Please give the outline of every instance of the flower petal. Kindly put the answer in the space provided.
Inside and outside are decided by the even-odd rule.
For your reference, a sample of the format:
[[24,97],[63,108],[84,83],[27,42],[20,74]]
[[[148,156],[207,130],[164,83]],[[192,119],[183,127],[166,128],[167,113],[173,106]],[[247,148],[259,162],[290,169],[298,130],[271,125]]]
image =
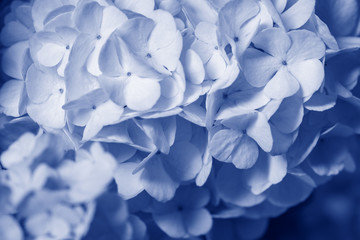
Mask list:
[[24,79],[26,75],[26,72],[29,66],[31,65],[32,61],[30,57],[29,50],[29,45],[28,41],[22,41],[24,42],[19,42],[11,46],[5,50],[2,57],[1,66],[4,73],[9,76],[16,79]]
[[42,47],[37,53],[37,58],[40,64],[47,67],[52,67],[56,65],[61,61],[64,56],[66,50],[66,46],[61,45],[52,43],[47,43],[42,46]]
[[268,54],[252,48],[250,48],[245,51],[242,64],[243,69],[246,80],[254,87],[261,87],[265,85],[274,75],[280,67],[281,63],[280,59],[274,57]]
[[288,97],[294,95],[299,89],[299,83],[295,77],[289,73],[289,71],[284,67],[282,67],[273,77],[266,85],[264,89],[265,92],[268,97],[276,99],[280,99]]
[[293,97],[285,98],[280,105],[279,109],[276,112],[271,118],[270,120],[273,124],[279,130],[283,133],[290,133],[296,130],[300,125],[302,121],[304,113],[303,103],[302,99],[296,96]]
[[219,51],[215,51],[214,53],[206,64],[206,72],[207,76],[211,79],[217,79],[221,77],[224,73],[226,69],[227,66],[225,61],[223,57],[220,53]]
[[231,160],[231,155],[237,145],[240,136],[241,136],[239,132],[234,130],[226,129],[224,129],[219,131],[211,138],[210,145],[210,152],[212,156],[220,161],[226,162],[230,162]]
[[259,112],[257,117],[254,123],[250,125],[247,129],[247,135],[256,141],[259,146],[266,152],[270,152],[272,148],[273,142],[273,140],[270,127],[267,119],[265,115],[260,112]]
[[289,65],[289,70],[294,77],[298,80],[302,94],[303,97],[309,97],[311,96],[319,89],[323,82],[324,78],[324,69],[322,64],[319,60],[315,59],[312,59],[304,61],[295,63],[290,66]]
[[151,109],[156,103],[160,97],[161,91],[160,85],[157,80],[151,79],[140,78],[133,75],[129,80],[125,87],[124,94],[125,101],[128,107],[133,110],[138,111],[143,111]]
[[144,188],[141,183],[140,179],[142,171],[140,171],[135,174],[133,174],[133,169],[134,171],[138,164],[132,162],[127,162],[125,163],[119,164],[114,174],[114,178],[116,182],[119,195],[126,200],[134,197],[144,190]]
[[200,152],[197,147],[190,143],[186,142],[179,142],[172,146],[168,155],[166,155],[163,161],[164,166],[170,176],[175,180],[180,182],[185,181],[191,180],[191,179],[195,178],[201,169],[202,165],[202,157]]
[[210,214],[207,209],[206,209],[200,208],[202,209],[191,209],[183,211],[182,214],[184,223],[187,233],[188,233],[193,236],[199,236],[205,234],[209,232],[212,226],[212,218]]
[[288,33],[291,39],[292,44],[288,52],[288,56],[287,60],[288,64],[290,64],[297,61],[301,61],[311,59],[319,59],[323,57],[325,53],[325,45],[321,39],[314,33],[307,30],[296,30]]
[[[248,189],[245,184],[246,184],[243,172],[231,165],[227,164],[222,167],[219,172],[216,179],[216,183],[217,189],[221,198],[225,201],[236,205],[242,207],[249,207],[257,205],[264,201],[266,197],[262,194],[256,195],[252,194]],[[233,190],[236,189],[236,191]]]
[[173,238],[183,238],[188,236],[187,233],[184,222],[181,212],[176,211],[172,212],[171,212],[159,214],[153,214],[153,218],[158,227],[168,235]]
[[1,87],[0,92],[0,104],[2,108],[3,106],[3,113],[9,116],[16,117],[18,117],[24,113],[24,99],[26,95],[25,90],[25,82],[21,80],[10,80],[6,82],[5,82],[3,86]]
[[62,108],[65,102],[65,94],[59,94],[49,96],[49,98],[45,102],[38,104],[34,103],[30,103],[27,107],[27,111],[29,115],[34,121],[43,126],[49,128],[60,129],[64,127],[66,122],[65,119],[65,112]]
[[19,224],[14,218],[9,215],[2,215],[0,218],[0,238],[3,239],[19,240],[23,239],[23,233]]
[[294,3],[291,7],[284,11],[281,15],[281,17],[286,28],[289,29],[296,29],[300,27],[306,23],[310,17],[314,10],[315,4],[315,0],[298,0],[298,1]]
[[268,199],[271,203],[277,206],[286,207],[290,207],[300,203],[306,199],[310,194],[315,186],[315,184],[311,178],[303,173],[299,173],[295,174],[288,173],[284,179],[279,183],[273,186],[269,189],[267,193]]
[[99,3],[95,2],[84,2],[79,6],[77,8],[78,11],[75,11],[74,16],[74,18],[75,24],[80,31],[84,33],[97,34],[101,33],[100,32],[101,23],[103,16],[103,8]]
[[175,192],[179,185],[179,183],[174,181],[168,174],[164,167],[161,159],[155,156],[146,164],[146,165],[142,174],[141,175],[141,182],[147,192],[154,198],[159,201],[164,202],[169,200],[175,196]]
[[205,77],[205,70],[202,62],[201,59],[197,53],[191,49],[189,49],[188,51],[187,49],[184,65],[185,74],[186,74],[188,80],[194,84],[201,84],[203,81]]
[[245,134],[243,134],[240,139],[240,140],[234,150],[230,157],[230,158],[232,162],[237,168],[242,169],[247,169],[252,167],[256,162],[258,158],[259,152],[259,150],[257,144],[249,137]]
[[285,59],[287,51],[288,51],[291,45],[291,41],[289,37],[286,32],[285,32],[279,28],[270,28],[264,30],[258,34],[256,36],[253,40],[253,42],[257,48],[264,50],[267,53],[275,57],[279,57],[283,59]]

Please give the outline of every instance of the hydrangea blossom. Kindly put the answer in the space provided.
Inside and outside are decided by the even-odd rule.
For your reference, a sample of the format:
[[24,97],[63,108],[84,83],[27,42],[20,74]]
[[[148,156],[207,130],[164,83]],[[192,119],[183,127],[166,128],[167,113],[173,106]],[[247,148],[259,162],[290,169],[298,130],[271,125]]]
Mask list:
[[131,0],[14,0],[5,8],[4,23],[0,34],[2,79],[0,95],[0,239],[207,239],[257,239],[266,231],[269,219],[279,216],[289,208],[306,200],[315,189],[343,171],[354,171],[356,167],[360,112],[359,11],[360,2],[356,0]]

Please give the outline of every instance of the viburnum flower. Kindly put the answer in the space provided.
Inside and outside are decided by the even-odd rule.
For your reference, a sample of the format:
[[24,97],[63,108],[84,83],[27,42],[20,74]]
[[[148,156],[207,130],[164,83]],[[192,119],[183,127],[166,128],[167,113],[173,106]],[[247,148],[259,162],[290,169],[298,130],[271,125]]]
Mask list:
[[307,98],[311,97],[314,92],[319,89],[323,82],[324,74],[324,70],[320,59],[325,55],[325,44],[313,33],[306,30],[296,30],[286,33],[282,30],[278,28],[265,29],[261,32],[253,39],[254,47],[245,51],[242,64],[245,76],[248,82],[255,87],[264,87],[265,92],[270,98],[279,99],[288,97],[298,93],[302,97]]

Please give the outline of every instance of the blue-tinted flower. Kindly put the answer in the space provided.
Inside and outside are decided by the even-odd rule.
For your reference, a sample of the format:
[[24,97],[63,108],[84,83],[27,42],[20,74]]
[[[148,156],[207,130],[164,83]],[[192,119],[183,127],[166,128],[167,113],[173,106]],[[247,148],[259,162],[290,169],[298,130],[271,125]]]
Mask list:
[[171,237],[176,238],[187,238],[191,236],[197,236],[205,234],[209,231],[212,225],[212,218],[209,212],[204,208],[209,201],[209,193],[206,188],[198,188],[194,186],[185,186],[178,189],[172,201],[161,203],[154,201],[153,206],[153,218],[157,225],[166,233]]
[[271,28],[260,32],[253,40],[255,48],[249,48],[244,54],[243,66],[246,79],[249,83],[255,87],[261,87],[265,86],[264,92],[271,98],[279,99],[291,96],[295,94],[299,91],[299,96],[307,98],[311,96],[321,86],[324,76],[324,70],[322,64],[319,59],[323,57],[325,53],[325,47],[323,41],[310,31],[302,30],[297,30],[287,33],[277,28]]

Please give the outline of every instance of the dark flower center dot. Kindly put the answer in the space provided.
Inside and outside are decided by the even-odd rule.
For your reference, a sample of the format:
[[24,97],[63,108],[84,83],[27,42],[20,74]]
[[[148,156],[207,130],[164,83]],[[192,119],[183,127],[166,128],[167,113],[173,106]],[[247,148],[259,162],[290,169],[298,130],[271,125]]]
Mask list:
[[239,38],[238,37],[234,37],[233,41],[234,39],[234,42],[238,42],[239,40]]
[[68,44],[66,47],[66,50],[69,50],[70,48],[70,46]]
[[147,53],[146,56],[147,58],[151,58],[153,56],[149,53]]
[[217,50],[220,48],[217,46],[215,46],[214,49]]
[[127,72],[127,76],[131,76],[133,74],[131,72]]
[[287,61],[283,60],[282,63],[282,65],[287,66],[288,65]]
[[99,40],[103,37],[101,35],[97,35],[96,39],[97,38]]
[[62,94],[64,91],[64,89],[62,88],[59,89],[60,94]]
[[247,133],[246,129],[241,131],[243,132],[241,133],[246,134]]
[[94,106],[93,104],[92,109],[95,110],[96,108],[95,104]]

